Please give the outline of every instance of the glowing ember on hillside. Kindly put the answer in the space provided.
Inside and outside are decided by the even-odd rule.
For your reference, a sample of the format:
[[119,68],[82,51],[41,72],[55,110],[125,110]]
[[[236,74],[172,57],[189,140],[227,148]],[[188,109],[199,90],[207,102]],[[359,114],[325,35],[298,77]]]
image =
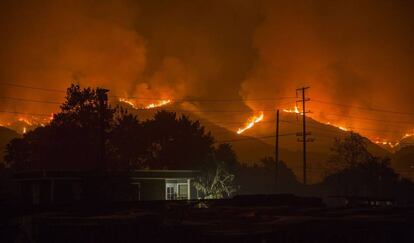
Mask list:
[[256,116],[251,116],[253,117],[249,118],[248,122],[245,126],[244,128],[239,128],[237,132],[237,134],[241,134],[247,130],[251,128],[257,123],[261,122],[263,120],[264,116],[263,112],[261,112],[260,115]]
[[327,122],[326,124],[337,128],[343,131],[351,131],[351,129],[347,128],[346,127],[334,124],[330,123],[332,122]]
[[167,99],[168,100],[160,100],[159,102],[150,104],[145,107],[147,109],[151,109],[160,107],[168,104],[171,103],[171,100]]
[[23,117],[19,117],[18,120],[19,121],[25,123],[30,126],[34,125],[33,124],[33,122],[28,119]]
[[289,113],[293,113],[300,114],[300,112],[297,106],[296,106],[292,109],[283,109],[284,112]]
[[119,98],[119,101],[123,103],[125,103],[129,105],[135,109],[139,109],[138,108],[135,104],[131,99],[123,98]]
[[379,140],[375,141],[375,143],[380,145],[392,147],[391,148],[397,147],[400,143],[398,142],[390,142],[386,140]]
[[408,133],[404,134],[405,135],[401,138],[404,139],[410,137],[414,137],[414,133]]
[[343,131],[349,131],[351,130],[347,128],[342,126],[338,126],[339,129]]
[[170,99],[160,100],[159,102],[153,103],[140,107],[138,107],[138,106],[133,99],[124,98],[120,98],[119,101],[125,103],[129,105],[135,109],[152,109],[156,108],[161,107],[168,104],[172,102]]

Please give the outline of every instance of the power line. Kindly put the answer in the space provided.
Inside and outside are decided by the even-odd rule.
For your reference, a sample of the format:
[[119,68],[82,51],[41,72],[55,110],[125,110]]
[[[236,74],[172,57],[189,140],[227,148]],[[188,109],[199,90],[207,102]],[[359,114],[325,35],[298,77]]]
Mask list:
[[0,113],[18,114],[21,115],[38,116],[45,116],[50,117],[51,115],[51,114],[35,113],[28,113],[22,112],[10,111],[0,110]]
[[414,115],[414,113],[410,112],[396,111],[383,109],[367,107],[357,106],[344,104],[328,102],[329,101],[318,100],[312,99],[312,102],[320,103],[325,104],[337,106],[347,107],[352,108],[363,110],[371,111],[376,112],[380,112],[397,114],[406,115]]
[[[295,99],[295,97],[277,97],[273,98],[250,98],[246,99],[242,98],[238,99],[199,99],[189,98],[187,99],[183,98],[171,99],[172,101],[179,102],[190,102],[211,103],[232,102],[258,101],[268,101],[268,102],[280,100],[291,99]],[[142,100],[146,100],[155,101],[166,100],[161,98],[139,97],[132,96],[130,97],[126,97],[128,99]],[[120,98],[125,98],[125,97],[119,96],[111,96],[109,97]]]
[[4,82],[0,82],[0,85],[6,86],[10,86],[12,87],[28,89],[39,90],[49,92],[67,93],[65,92],[67,91],[56,89],[47,88],[32,86],[21,84],[12,83]]
[[[187,99],[183,98],[171,99],[175,101],[202,102],[233,102],[256,101],[271,101],[287,99],[293,99],[297,98],[295,97],[284,96],[286,97],[277,97],[269,98],[271,97],[262,98],[258,98],[242,99],[244,98],[236,99],[201,99],[189,98]],[[330,105],[347,107],[364,110],[389,113],[407,115],[414,115],[412,112],[396,111],[377,108],[359,106],[337,103],[321,100],[316,99],[312,99],[311,102],[320,103]],[[44,91],[51,92],[66,93],[66,90],[47,88],[36,86],[27,85],[18,83],[0,82],[0,85],[14,87],[19,88],[39,90]],[[159,97],[137,97],[135,96],[125,97],[113,95],[109,97],[119,98],[123,98],[143,100],[166,100]],[[51,102],[46,101],[47,103]]]
[[[271,138],[275,138],[275,135],[267,135],[269,136],[252,137],[236,139],[226,140],[221,140],[215,142],[217,143],[222,143],[235,142],[249,140],[266,139]],[[289,133],[285,134],[279,134],[279,136],[292,136],[297,134],[295,133]]]
[[59,105],[63,103],[61,102],[48,101],[42,100],[37,100],[21,98],[9,97],[8,97],[2,96],[4,97],[0,97],[0,99],[13,100],[13,101],[26,102],[40,103],[49,104],[59,104]]
[[376,119],[363,117],[359,117],[347,115],[333,114],[325,114],[323,115],[329,116],[346,117],[358,120],[363,120],[372,121],[388,123],[393,123],[410,124],[414,124],[414,121],[402,121],[396,120],[398,121],[392,120],[388,120]]
[[[272,101],[288,99],[294,99],[297,97],[290,97],[286,96],[284,97],[272,97],[262,98],[251,98],[243,99],[245,98],[233,99],[206,99],[188,98],[184,98],[170,99],[177,102],[208,102],[212,103],[217,102],[217,103],[222,102],[233,102],[256,101]],[[36,86],[32,86],[21,84],[6,82],[0,82],[0,85],[28,89],[38,90],[50,92],[66,93],[66,90],[55,89],[47,88]],[[165,98],[157,97],[145,97],[129,96],[125,96],[111,95],[108,97],[115,98],[123,98],[141,100],[150,100],[154,101],[165,100]]]

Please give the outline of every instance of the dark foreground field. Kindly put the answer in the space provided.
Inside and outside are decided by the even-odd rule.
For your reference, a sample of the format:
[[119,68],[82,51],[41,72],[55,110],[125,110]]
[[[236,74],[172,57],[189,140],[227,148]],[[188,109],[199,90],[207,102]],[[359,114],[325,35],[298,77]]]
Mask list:
[[9,212],[1,211],[5,214],[2,220],[0,242],[200,242],[332,242],[336,243],[345,242],[414,242],[414,207],[355,207],[329,208],[312,203],[308,205],[295,204],[291,205],[284,204],[274,205],[267,203],[254,203],[229,201],[156,202],[113,204],[102,205],[98,207],[90,205],[75,205],[57,208],[31,209],[24,212],[20,210],[19,215],[13,215]]

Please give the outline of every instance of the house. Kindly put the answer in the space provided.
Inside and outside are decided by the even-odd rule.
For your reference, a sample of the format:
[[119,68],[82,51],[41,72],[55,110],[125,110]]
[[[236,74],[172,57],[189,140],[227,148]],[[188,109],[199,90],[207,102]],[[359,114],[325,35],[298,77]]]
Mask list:
[[198,175],[200,171],[188,170],[137,170],[132,172],[130,178],[132,183],[138,187],[138,200],[184,200],[197,199],[197,192],[192,182]]
[[14,180],[18,185],[19,196],[23,202],[36,205],[66,204],[84,200],[94,187],[90,187],[90,178],[100,178],[100,181],[115,181],[116,178],[126,178],[130,188],[134,188],[134,190],[127,190],[128,193],[133,195],[113,195],[113,201],[119,201],[138,200],[142,201],[161,200],[188,200],[197,198],[197,192],[192,182],[198,175],[200,171],[188,170],[135,170],[135,171],[120,173],[109,173],[104,176],[96,177],[84,172],[60,171],[52,171],[32,172],[18,173],[14,175]]

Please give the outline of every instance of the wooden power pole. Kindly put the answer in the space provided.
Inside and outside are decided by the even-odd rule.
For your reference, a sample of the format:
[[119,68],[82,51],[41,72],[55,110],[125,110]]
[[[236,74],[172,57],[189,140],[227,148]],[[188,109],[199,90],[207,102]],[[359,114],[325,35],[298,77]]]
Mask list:
[[98,88],[96,92],[97,92],[98,103],[99,127],[98,133],[99,137],[98,146],[98,168],[103,170],[104,172],[107,168],[108,169],[105,158],[106,154],[105,147],[105,112],[107,105],[107,92],[110,90],[102,89]]
[[302,103],[302,114],[301,112],[302,118],[302,133],[297,135],[299,135],[303,136],[301,137],[303,138],[298,140],[303,143],[303,184],[306,185],[307,183],[307,142],[309,142],[313,141],[312,139],[308,139],[307,136],[311,134],[306,131],[306,112],[307,114],[306,107],[306,102],[310,100],[311,99],[307,98],[306,97],[305,91],[310,88],[308,87],[304,87],[296,89],[297,97],[299,91],[301,94],[301,99],[296,101]]

